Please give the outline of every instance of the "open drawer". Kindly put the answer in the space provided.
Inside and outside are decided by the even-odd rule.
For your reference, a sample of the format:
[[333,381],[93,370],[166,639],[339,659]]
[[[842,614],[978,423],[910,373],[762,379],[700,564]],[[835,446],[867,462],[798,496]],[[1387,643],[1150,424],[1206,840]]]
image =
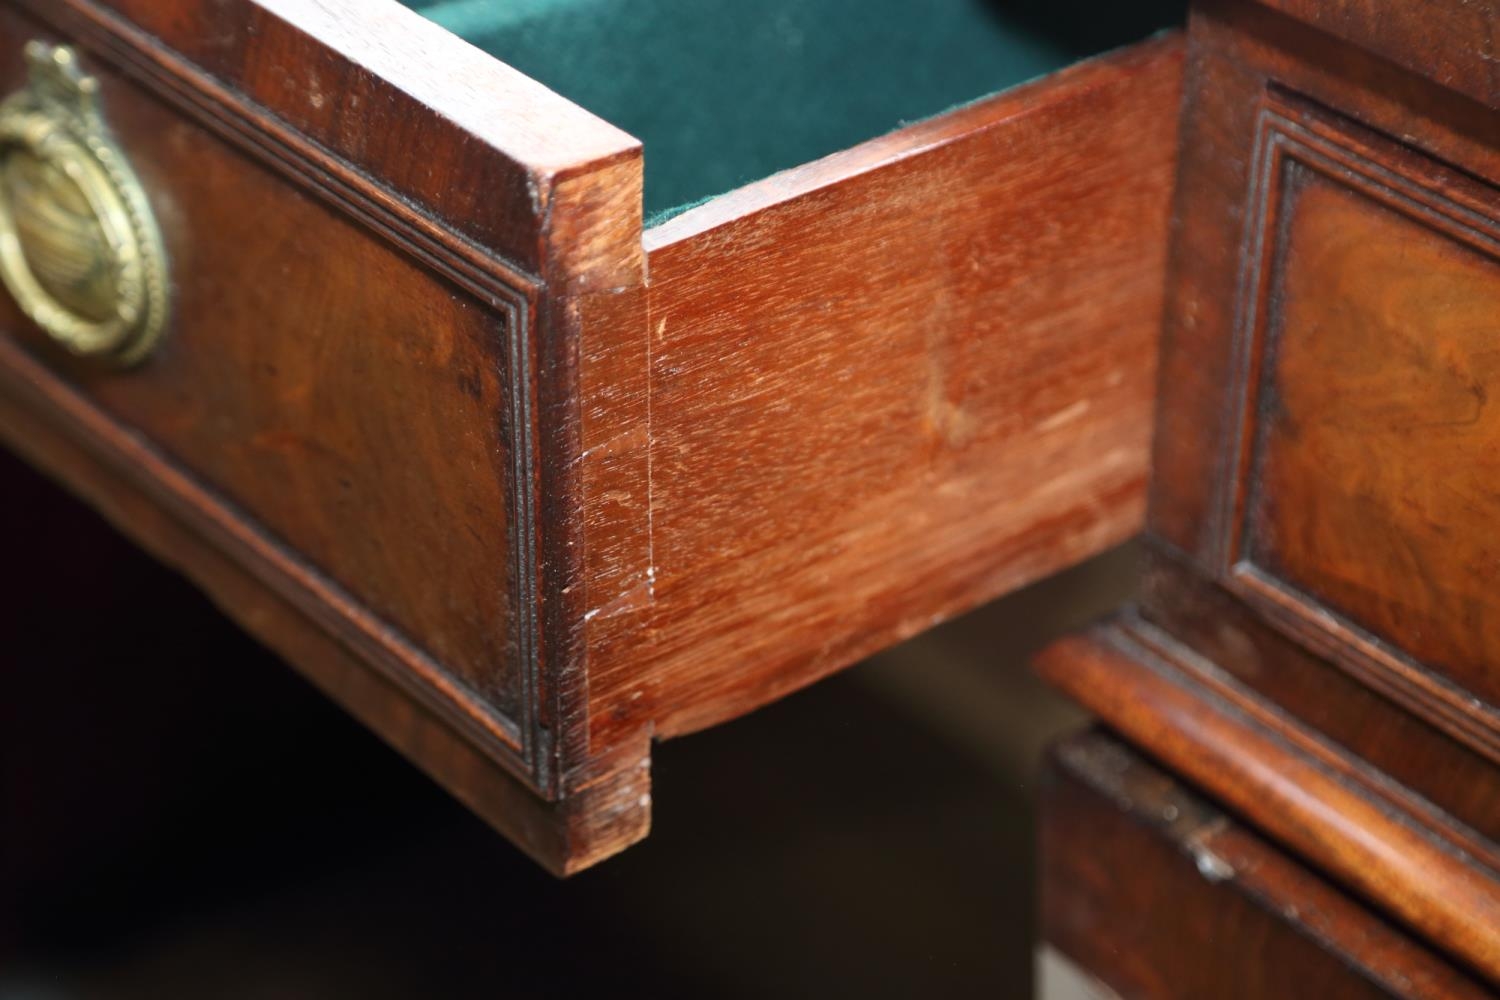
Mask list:
[[[0,436],[204,587],[234,617],[553,870],[574,871],[643,836],[649,822],[649,742],[726,720],[977,604],[1123,540],[1141,524],[1180,70],[1176,37],[1159,37],[1068,67],[1091,50],[1151,34],[1154,14],[1111,27],[1063,2],[1045,24],[977,1],[950,0],[896,27],[897,7],[829,1],[756,4],[422,0],[432,19],[389,0],[2,0],[0,75],[14,115],[80,114],[83,156],[114,155],[121,197],[78,197],[77,178],[19,130],[0,160],[0,214],[13,220],[9,271],[29,268],[52,308],[0,302]],[[88,218],[102,204],[143,216],[124,229],[135,272]],[[119,321],[110,345],[59,337],[58,312]],[[108,280],[79,285],[78,260]],[[1058,70],[952,111],[944,108]],[[641,131],[643,144],[590,111]]]

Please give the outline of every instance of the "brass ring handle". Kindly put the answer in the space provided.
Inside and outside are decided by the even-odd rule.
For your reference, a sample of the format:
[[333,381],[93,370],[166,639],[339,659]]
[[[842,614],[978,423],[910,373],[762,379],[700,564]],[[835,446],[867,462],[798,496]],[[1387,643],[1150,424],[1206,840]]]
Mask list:
[[142,187],[104,125],[99,106],[97,80],[82,73],[73,49],[32,42],[25,49],[31,75],[27,88],[0,103],[0,278],[26,315],[55,340],[74,353],[129,365],[146,357],[167,326],[168,288],[163,244]]

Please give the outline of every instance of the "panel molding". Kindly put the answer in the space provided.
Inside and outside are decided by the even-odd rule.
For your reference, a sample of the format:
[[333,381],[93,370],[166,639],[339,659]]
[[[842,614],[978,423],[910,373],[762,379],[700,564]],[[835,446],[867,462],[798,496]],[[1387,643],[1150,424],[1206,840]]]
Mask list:
[[1347,616],[1256,563],[1245,547],[1255,491],[1254,462],[1261,443],[1260,397],[1268,375],[1265,365],[1279,256],[1285,249],[1291,173],[1301,169],[1476,251],[1500,260],[1500,223],[1491,217],[1497,193],[1474,177],[1293,95],[1272,87],[1259,109],[1236,307],[1231,375],[1231,451],[1214,512],[1215,566],[1219,581],[1269,622],[1367,684],[1444,729],[1490,759],[1500,763],[1500,710],[1444,677]]
[[267,529],[161,452],[120,430],[103,412],[10,344],[0,344],[0,379],[42,419],[70,424],[66,431],[83,449],[153,497],[216,549],[250,569],[251,575],[407,694],[546,799],[558,798],[559,784],[551,729],[542,724],[537,706],[544,686],[538,579],[539,538],[533,489],[541,457],[538,436],[535,319],[542,281],[491,252],[234,91],[119,16],[87,0],[42,3],[19,0],[26,12],[131,80],[152,100],[160,101],[227,144],[498,313],[505,363],[500,374],[508,406],[499,417],[501,439],[511,443],[512,462],[503,486],[510,505],[512,570],[516,580],[510,618],[521,663],[520,718],[508,717],[420,647],[292,551]]
[[1500,874],[1456,845],[1448,833],[1413,822],[1412,809],[1396,807],[1399,788],[1377,796],[1371,789],[1384,781],[1380,775],[1279,716],[1236,703],[1232,686],[1209,690],[1199,679],[1202,675],[1173,655],[1170,638],[1154,649],[1142,643],[1128,619],[1109,621],[1082,635],[1063,638],[1042,652],[1034,663],[1042,677],[1101,717],[1118,733],[1225,804],[1251,818],[1259,828],[1487,976],[1500,974]]

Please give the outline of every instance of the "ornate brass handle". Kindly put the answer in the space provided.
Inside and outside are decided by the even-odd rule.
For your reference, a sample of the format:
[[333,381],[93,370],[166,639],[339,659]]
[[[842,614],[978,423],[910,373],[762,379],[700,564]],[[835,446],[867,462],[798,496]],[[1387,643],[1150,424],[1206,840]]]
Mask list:
[[97,80],[82,73],[73,49],[32,42],[25,48],[30,71],[29,85],[0,104],[0,278],[29,318],[73,353],[129,364],[146,357],[167,325],[168,289],[162,241],[143,190],[120,149],[111,138],[100,114]]

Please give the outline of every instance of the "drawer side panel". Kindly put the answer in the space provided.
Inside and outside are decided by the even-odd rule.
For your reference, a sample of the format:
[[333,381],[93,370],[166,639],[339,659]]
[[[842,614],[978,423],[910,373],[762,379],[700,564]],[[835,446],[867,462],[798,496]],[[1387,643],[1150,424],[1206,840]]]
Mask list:
[[611,725],[610,705],[648,703],[660,734],[688,732],[750,708],[1130,536],[1142,523],[1181,61],[1176,38],[1141,44],[736,192],[650,232],[654,633],[646,648],[591,651],[596,732]]

